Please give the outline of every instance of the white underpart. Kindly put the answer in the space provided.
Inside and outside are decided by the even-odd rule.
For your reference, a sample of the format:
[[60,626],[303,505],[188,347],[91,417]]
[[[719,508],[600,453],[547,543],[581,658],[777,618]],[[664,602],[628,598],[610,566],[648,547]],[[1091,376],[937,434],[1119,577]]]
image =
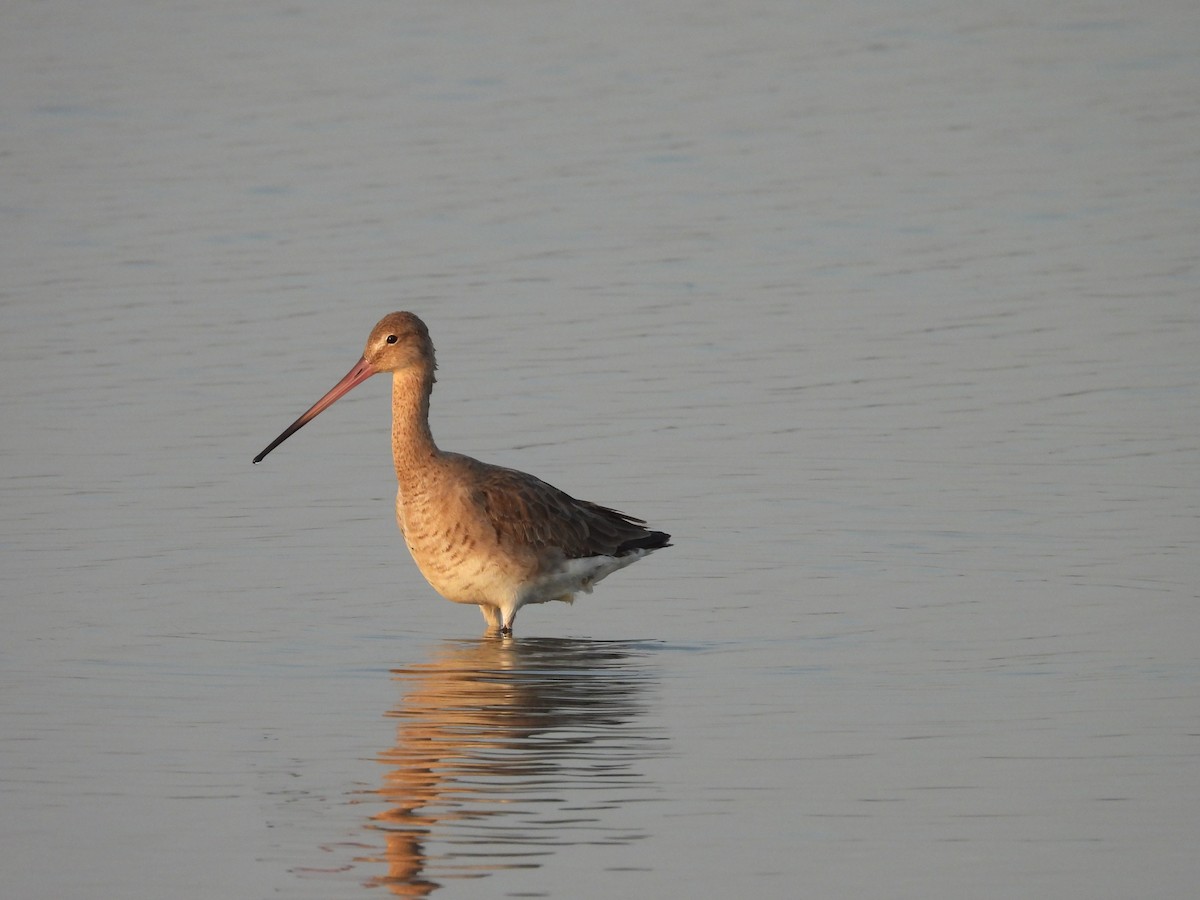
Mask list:
[[612,573],[633,563],[651,551],[640,549],[618,557],[606,555],[566,560],[554,571],[539,577],[524,588],[519,599],[519,605],[560,599],[570,602],[570,596],[579,590],[589,594],[595,584]]
[[510,627],[517,611],[523,606],[557,600],[569,603],[573,601],[575,592],[590,593],[595,584],[612,573],[632,564],[653,551],[645,549],[637,549],[618,557],[605,555],[565,560],[556,570],[541,576],[524,586],[511,605],[503,604],[499,610],[503,624]]

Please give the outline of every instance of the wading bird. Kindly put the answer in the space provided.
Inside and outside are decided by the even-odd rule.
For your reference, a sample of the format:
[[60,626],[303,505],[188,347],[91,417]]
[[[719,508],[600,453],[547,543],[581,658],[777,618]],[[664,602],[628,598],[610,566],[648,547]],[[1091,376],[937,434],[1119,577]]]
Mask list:
[[257,463],[300,428],[372,374],[392,372],[392,445],[398,484],[397,519],[411,555],[425,578],[438,593],[453,602],[479,605],[490,631],[511,634],[515,615],[522,606],[558,600],[570,603],[578,591],[590,592],[595,582],[669,544],[670,534],[648,529],[644,521],[615,510],[574,498],[534,476],[440,449],[433,440],[428,420],[429,402],[435,378],[435,355],[426,324],[411,312],[395,312],[384,317],[371,331],[363,355],[344,378],[268,445],[253,461]]

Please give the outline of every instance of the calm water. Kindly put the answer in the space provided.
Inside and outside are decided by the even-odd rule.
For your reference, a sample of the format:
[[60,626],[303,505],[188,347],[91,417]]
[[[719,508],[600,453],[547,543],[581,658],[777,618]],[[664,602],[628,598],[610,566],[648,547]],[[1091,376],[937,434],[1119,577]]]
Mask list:
[[[8,8],[0,32],[0,254],[1,675],[0,870],[11,897],[879,897],[1192,897],[1200,872],[1194,845],[1200,794],[1200,328],[1200,15],[1192,2],[886,3],[213,3],[35,3]],[[350,367],[378,316],[398,307],[421,313],[440,351],[433,426],[442,446],[532,471],[574,493],[647,517],[677,542],[573,605],[526,609],[513,641],[485,641],[478,613],[437,599],[412,566],[395,531],[385,380],[370,382],[255,468],[249,459]]]

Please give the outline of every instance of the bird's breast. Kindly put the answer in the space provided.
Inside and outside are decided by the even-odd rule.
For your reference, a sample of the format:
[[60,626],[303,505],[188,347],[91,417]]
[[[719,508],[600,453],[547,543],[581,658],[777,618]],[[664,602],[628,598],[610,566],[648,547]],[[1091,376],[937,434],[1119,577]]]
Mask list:
[[397,496],[397,520],[412,558],[430,585],[445,598],[460,603],[499,603],[514,595],[521,578],[518,567],[501,553],[491,529],[452,495],[439,497],[417,490],[405,491],[402,487]]

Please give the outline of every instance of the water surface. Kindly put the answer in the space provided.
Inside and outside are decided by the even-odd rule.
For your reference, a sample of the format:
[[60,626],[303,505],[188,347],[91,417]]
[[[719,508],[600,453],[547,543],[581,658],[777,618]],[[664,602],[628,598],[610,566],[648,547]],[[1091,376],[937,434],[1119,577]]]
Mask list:
[[[1200,20],[1189,3],[905,4],[634,3],[560,7],[365,3],[26,4],[5,13],[0,386],[0,582],[3,586],[0,867],[20,897],[727,896],[974,897],[1189,897],[1200,875],[1191,838],[1200,789],[1198,304]],[[373,322],[400,307],[428,321],[440,356],[432,426],[442,446],[531,471],[573,493],[647,518],[676,542],[575,603],[526,609],[512,642],[482,641],[479,614],[436,598],[407,558],[394,523],[385,380],[372,380],[257,467],[249,459],[350,366]]]

